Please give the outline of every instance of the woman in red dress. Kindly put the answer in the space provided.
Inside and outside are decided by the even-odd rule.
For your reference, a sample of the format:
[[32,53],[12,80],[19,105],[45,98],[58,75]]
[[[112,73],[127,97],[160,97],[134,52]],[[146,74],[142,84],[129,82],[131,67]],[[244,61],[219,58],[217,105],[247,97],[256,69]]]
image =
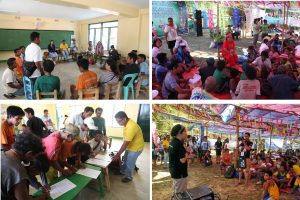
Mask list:
[[238,57],[236,53],[236,48],[235,43],[232,37],[232,34],[227,34],[226,37],[226,39],[223,44],[222,51],[222,55],[226,62],[227,62],[228,66],[234,66],[237,61],[238,61]]

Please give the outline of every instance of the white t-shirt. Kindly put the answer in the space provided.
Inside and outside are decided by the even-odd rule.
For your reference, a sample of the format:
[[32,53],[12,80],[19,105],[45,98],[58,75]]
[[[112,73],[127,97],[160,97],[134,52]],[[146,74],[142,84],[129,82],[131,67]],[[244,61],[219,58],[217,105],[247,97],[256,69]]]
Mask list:
[[167,36],[167,41],[172,41],[176,40],[177,34],[177,27],[175,23],[173,26],[174,27],[171,27],[168,25],[165,26],[164,32],[169,34]]
[[161,52],[160,48],[154,47],[152,49],[152,57],[155,58],[156,58],[159,53],[161,53]]
[[262,56],[258,57],[251,63],[254,64],[257,69],[261,70],[262,66],[263,65],[264,65],[268,68],[271,69],[272,67],[272,65],[270,59],[268,58],[263,62],[261,58],[261,57]]
[[88,143],[91,147],[92,151],[97,154],[100,152],[101,152],[101,150],[104,146],[104,142],[102,141],[101,140],[99,144],[97,147],[98,142],[93,138],[92,140],[88,141]]
[[295,50],[295,55],[298,56],[300,56],[300,45],[297,45],[295,48],[296,52]]
[[188,52],[189,51],[190,53],[190,49],[188,43],[184,40],[176,40],[175,47],[173,48],[179,48],[179,46],[186,46]]
[[[37,62],[42,61],[42,56],[41,49],[38,44],[32,43],[26,47],[25,54],[25,61],[30,62]],[[37,68],[29,78],[35,78],[41,76],[41,74],[39,70]]]
[[257,80],[240,80],[237,86],[235,93],[235,94],[239,95],[235,98],[238,99],[256,99],[256,95],[260,95],[260,82]]
[[[158,63],[157,55],[160,53],[161,53],[161,52],[160,48],[154,47],[152,49],[152,57],[155,62]],[[153,70],[154,69],[156,68],[156,64],[153,63],[152,66]]]
[[262,43],[259,50],[259,54],[260,56],[262,52],[269,49],[269,47],[264,43]]
[[14,84],[18,83],[16,77],[16,75],[14,71],[9,69],[10,68],[6,68],[2,76],[2,83],[7,94],[15,93],[17,90],[16,88],[12,88],[8,86],[8,83],[16,83]]

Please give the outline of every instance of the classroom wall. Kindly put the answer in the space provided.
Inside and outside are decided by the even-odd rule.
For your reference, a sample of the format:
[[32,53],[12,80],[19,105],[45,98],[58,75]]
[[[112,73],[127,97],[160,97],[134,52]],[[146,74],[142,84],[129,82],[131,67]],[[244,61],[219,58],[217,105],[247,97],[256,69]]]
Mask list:
[[140,54],[141,52],[148,56],[149,56],[149,9],[139,9],[139,17],[135,18],[132,18],[120,16],[115,16],[111,15],[103,17],[80,21],[78,23],[79,37],[77,36],[75,37],[79,39],[79,48],[83,50],[87,49],[88,45],[88,25],[94,23],[114,21],[118,20],[118,42],[117,46],[119,52],[124,56],[132,50],[138,50]]
[[[69,30],[74,31],[75,35],[80,35],[77,28],[77,22],[74,22],[66,20],[50,18],[41,18],[26,16],[22,16],[18,18],[17,19],[15,15],[10,15],[0,14],[0,28],[3,29],[36,29],[36,22],[41,22],[41,27],[37,30]],[[11,57],[14,57],[14,53],[11,51],[7,51],[9,52],[0,52],[0,60],[6,60]],[[28,44],[24,44],[24,46],[28,45],[29,43]]]
[[[56,104],[31,104],[27,105],[19,104],[12,104],[19,106],[23,109],[28,108],[26,107],[31,107],[34,109],[36,117],[40,117],[43,115],[43,111],[44,109],[48,109],[49,113],[49,115],[55,125],[58,125],[57,116]],[[125,107],[124,111],[127,113],[128,117],[137,122],[137,120],[139,112],[139,104],[126,104]],[[107,134],[108,136],[117,137],[123,137],[123,127],[107,127]],[[5,104],[1,105],[1,118],[2,120],[6,119],[6,115],[5,111],[8,106],[13,105],[11,104]],[[68,104],[65,104],[61,107],[63,107],[63,113],[64,113],[70,116],[77,113],[70,113],[70,108]],[[107,104],[104,106],[97,104],[82,104],[82,107],[89,106],[93,107],[95,109],[98,107],[103,107],[101,108],[110,107]],[[24,120],[20,123],[25,123],[27,120],[26,116],[25,118],[24,116]],[[83,112],[83,108],[82,110],[78,111],[78,113],[82,112]],[[21,124],[19,128],[21,129]],[[93,117],[95,116],[94,114]]]

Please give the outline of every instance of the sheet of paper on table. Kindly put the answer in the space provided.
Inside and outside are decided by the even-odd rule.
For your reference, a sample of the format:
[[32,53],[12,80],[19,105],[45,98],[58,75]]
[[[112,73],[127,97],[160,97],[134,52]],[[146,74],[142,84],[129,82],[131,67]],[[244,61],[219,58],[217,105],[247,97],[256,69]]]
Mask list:
[[105,155],[101,154],[98,154],[94,157],[97,159],[108,161],[111,161],[111,156],[110,158],[109,154],[103,154]]
[[67,179],[63,179],[63,180],[55,184],[51,185],[51,188],[50,195],[52,199],[55,199],[69,191],[76,187],[76,185]]
[[87,160],[86,163],[90,164],[95,165],[106,168],[110,163],[112,161],[108,161],[97,159],[91,158]]
[[89,177],[95,179],[97,179],[100,174],[100,171],[88,168],[84,168],[86,169],[79,169],[76,173],[81,175]]

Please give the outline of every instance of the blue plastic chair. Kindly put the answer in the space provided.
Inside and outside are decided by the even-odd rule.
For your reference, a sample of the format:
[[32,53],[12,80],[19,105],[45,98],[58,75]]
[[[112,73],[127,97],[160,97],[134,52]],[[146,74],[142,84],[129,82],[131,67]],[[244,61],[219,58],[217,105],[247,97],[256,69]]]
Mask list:
[[32,100],[33,98],[33,87],[32,82],[28,77],[24,76],[23,78],[24,90],[25,98],[29,100]]
[[[131,89],[132,97],[133,100],[135,96],[134,95],[134,80],[137,78],[138,74],[139,73],[134,73],[136,74],[128,74],[123,77],[122,82],[123,87],[124,99],[127,100],[128,98],[129,93],[129,89]],[[128,84],[126,85],[128,86],[124,86],[124,83],[126,79],[129,79],[130,80]]]

